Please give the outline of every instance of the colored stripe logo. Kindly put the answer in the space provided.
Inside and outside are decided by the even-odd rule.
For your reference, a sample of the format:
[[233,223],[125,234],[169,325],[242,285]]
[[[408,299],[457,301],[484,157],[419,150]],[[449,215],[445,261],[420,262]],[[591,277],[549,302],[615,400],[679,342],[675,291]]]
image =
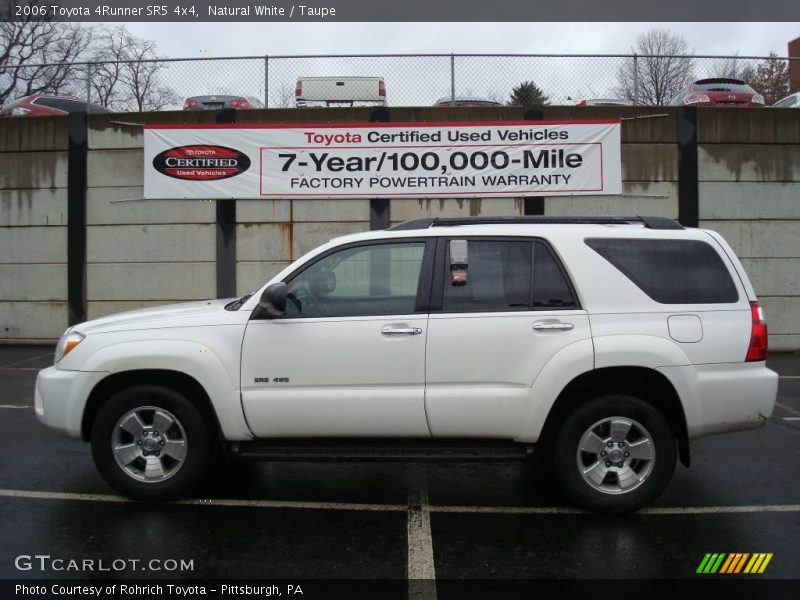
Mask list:
[[750,574],[760,574],[765,572],[767,566],[773,557],[773,553],[706,553],[703,559],[697,568],[696,573],[701,574],[737,574],[741,573]]

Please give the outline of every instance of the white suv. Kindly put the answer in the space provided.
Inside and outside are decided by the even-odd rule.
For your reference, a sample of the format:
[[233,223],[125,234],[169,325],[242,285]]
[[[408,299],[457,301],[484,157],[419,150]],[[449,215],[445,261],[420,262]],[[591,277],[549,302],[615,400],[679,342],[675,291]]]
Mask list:
[[35,412],[43,423],[90,441],[96,465],[110,485],[128,496],[144,499],[171,499],[192,491],[213,458],[230,457],[309,460],[362,458],[513,459],[529,456],[534,445],[550,458],[556,479],[571,502],[594,511],[632,511],[656,499],[669,483],[678,457],[688,467],[690,438],[759,427],[772,413],[779,378],[765,366],[767,335],[765,319],[748,278],[729,245],[715,231],[688,229],[664,218],[480,218],[426,219],[335,239],[288,266],[255,294],[236,300],[205,301],[134,311],[86,322],[68,329],[58,344],[54,365],[38,374]]

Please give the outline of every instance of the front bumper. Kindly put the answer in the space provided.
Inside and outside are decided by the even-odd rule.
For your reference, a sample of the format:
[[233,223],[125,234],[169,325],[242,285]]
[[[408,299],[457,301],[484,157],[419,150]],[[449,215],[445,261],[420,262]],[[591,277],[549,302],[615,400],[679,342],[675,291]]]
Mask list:
[[39,372],[36,382],[35,395],[35,410],[38,420],[46,425],[64,432],[73,437],[81,437],[81,427],[85,406],[89,395],[96,384],[109,374],[104,372],[90,372],[61,370],[53,366]]

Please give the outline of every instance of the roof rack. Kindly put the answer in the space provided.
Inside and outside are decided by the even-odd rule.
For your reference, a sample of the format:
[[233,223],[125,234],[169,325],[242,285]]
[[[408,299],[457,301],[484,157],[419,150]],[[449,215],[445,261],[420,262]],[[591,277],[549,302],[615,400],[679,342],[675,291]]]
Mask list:
[[499,217],[485,216],[468,217],[444,218],[439,217],[410,220],[396,225],[389,229],[395,231],[427,229],[433,227],[444,227],[468,225],[501,224],[590,224],[611,225],[641,223],[646,228],[656,230],[680,230],[685,228],[675,220],[663,217],[647,216],[621,217],[567,217],[545,216],[503,216]]

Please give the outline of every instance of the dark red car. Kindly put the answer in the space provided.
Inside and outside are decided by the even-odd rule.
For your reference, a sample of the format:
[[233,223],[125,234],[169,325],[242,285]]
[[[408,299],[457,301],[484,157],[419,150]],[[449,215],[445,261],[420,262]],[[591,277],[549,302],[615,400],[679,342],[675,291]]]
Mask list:
[[113,112],[103,107],[71,96],[65,96],[46,94],[33,94],[15,100],[4,106],[0,112],[0,116],[4,117],[11,116],[41,116],[62,115],[74,112],[101,113],[108,113]]
[[696,81],[683,89],[670,100],[669,105],[746,107],[751,108],[764,107],[765,103],[764,97],[756,92],[752,87],[742,80],[726,78],[710,78]]

